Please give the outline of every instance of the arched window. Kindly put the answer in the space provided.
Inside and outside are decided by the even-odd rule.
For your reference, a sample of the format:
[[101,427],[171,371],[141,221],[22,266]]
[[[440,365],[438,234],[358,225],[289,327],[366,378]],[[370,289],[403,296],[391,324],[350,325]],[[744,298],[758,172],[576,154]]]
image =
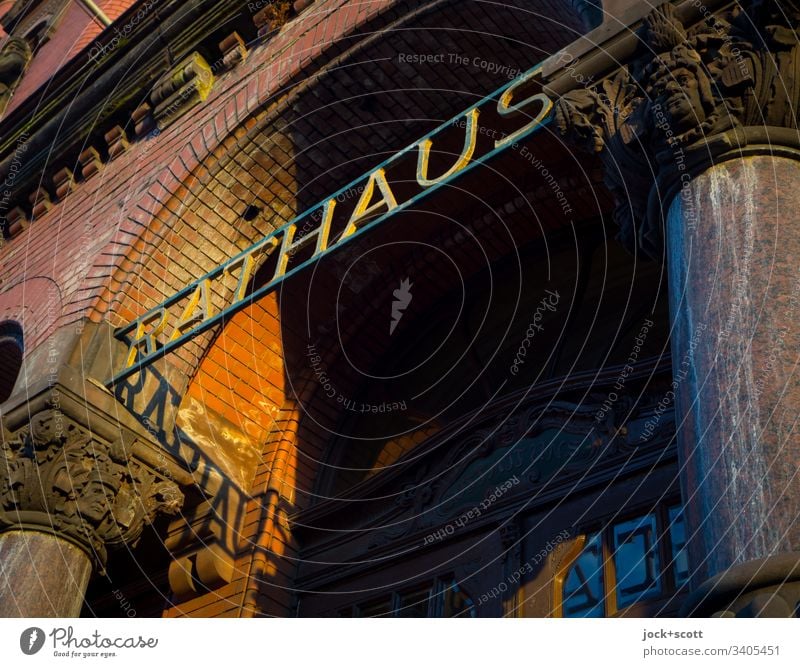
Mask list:
[[4,402],[10,397],[20,371],[24,350],[22,329],[18,323],[10,320],[0,322],[0,403]]

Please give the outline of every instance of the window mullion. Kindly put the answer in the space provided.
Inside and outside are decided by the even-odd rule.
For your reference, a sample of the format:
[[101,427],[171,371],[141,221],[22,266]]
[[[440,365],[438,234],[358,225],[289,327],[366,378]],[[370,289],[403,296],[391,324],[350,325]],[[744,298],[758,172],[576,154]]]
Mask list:
[[604,574],[606,609],[606,616],[609,617],[617,613],[616,578],[616,570],[614,562],[613,543],[613,524],[608,526],[603,530],[602,535],[603,562],[604,566],[603,573]]

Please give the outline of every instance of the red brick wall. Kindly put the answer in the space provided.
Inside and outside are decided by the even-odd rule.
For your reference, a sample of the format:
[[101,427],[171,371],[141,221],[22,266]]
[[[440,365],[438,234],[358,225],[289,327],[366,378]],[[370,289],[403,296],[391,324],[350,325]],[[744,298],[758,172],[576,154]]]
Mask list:
[[[57,329],[84,319],[122,324],[162,301],[186,283],[217,265],[224,257],[252,243],[275,224],[291,218],[295,212],[291,173],[293,150],[288,137],[272,132],[269,151],[258,150],[265,137],[259,134],[248,135],[281,99],[274,95],[303,69],[317,68],[326,48],[340,37],[393,3],[389,0],[359,3],[338,0],[321,4],[335,12],[333,16],[311,10],[286,27],[281,35],[253,51],[246,62],[219,78],[205,103],[155,137],[138,141],[43,214],[0,249],[7,285],[19,284],[28,276],[53,276],[61,293],[60,316],[36,319],[39,324],[25,334],[28,354]],[[292,434],[298,418],[283,399],[279,363],[261,364],[265,354],[276,355],[276,315],[261,304],[250,313],[244,311],[231,324],[202,363],[188,394],[235,422],[264,448],[252,484],[255,498],[248,504],[236,577],[231,584],[184,603],[168,614],[237,615],[251,568],[256,576],[291,576],[289,560],[252,561],[257,545],[284,553],[290,541],[281,530],[271,530],[267,499],[279,492],[291,504],[297,475],[296,446]],[[259,590],[251,595],[251,604],[288,610],[290,601],[286,595]],[[67,49],[54,38],[36,60],[55,72]],[[181,351],[187,372],[198,366],[211,335]],[[224,367],[222,356],[229,346],[244,355],[240,363],[258,371],[243,381],[239,365]],[[271,214],[248,224],[240,218],[246,205],[255,203]],[[33,69],[18,99],[35,87]],[[289,176],[276,181],[263,176],[274,175],[277,168]],[[268,398],[264,405],[253,406],[255,395]],[[313,481],[307,472],[302,485],[308,489]],[[278,429],[271,429],[279,406]],[[7,305],[8,312],[20,312],[15,304]],[[266,341],[262,350],[254,341]],[[67,26],[78,18],[67,17]]]
[[[68,55],[68,59],[73,57],[94,40],[103,30],[101,26],[95,21],[89,21],[77,37],[71,50]],[[105,0],[97,3],[108,18],[114,21],[124,13],[130,7],[135,4],[136,0]]]
[[[108,320],[115,325],[123,324],[170,295],[192,277],[197,277],[217,264],[207,253],[210,247],[222,253],[243,247],[264,232],[233,217],[261,194],[253,191],[253,179],[249,177],[247,151],[263,138],[246,136],[280,99],[276,94],[315,58],[324,58],[323,52],[331,42],[393,3],[389,0],[359,3],[356,11],[344,0],[321,4],[342,11],[330,17],[314,11],[306,12],[269,43],[253,50],[246,62],[218,78],[207,101],[154,138],[140,140],[54,205],[1,249],[6,285],[12,285],[31,275],[54,277],[61,287],[65,308],[53,328],[88,317],[94,321]],[[276,161],[286,165],[292,151],[280,140],[265,164],[269,170]],[[274,206],[285,217],[292,217],[291,202],[276,199]],[[38,332],[35,341],[41,342],[49,332]],[[193,363],[201,356],[199,350],[193,350]]]
[[[139,140],[59,202],[0,250],[8,286],[32,276],[53,277],[59,284],[63,306],[59,317],[35,331],[29,339],[35,348],[56,328],[87,318],[118,326],[131,320],[291,217],[298,207],[294,168],[296,147],[286,123],[292,118],[287,86],[314,72],[338,52],[337,41],[397,3],[392,0],[322,0],[285,27],[280,35],[252,51],[246,61],[218,78],[208,99],[157,136]],[[290,536],[284,516],[308,503],[308,495],[298,496],[296,489],[312,490],[335,412],[313,425],[301,419],[303,400],[310,400],[320,387],[307,377],[301,389],[286,390],[280,334],[283,327],[276,302],[267,300],[239,314],[215,340],[213,331],[181,348],[171,361],[193,378],[185,395],[237,426],[257,450],[233,582],[169,609],[168,615],[196,614],[206,616],[290,612],[292,602],[289,590],[297,548]],[[241,218],[246,206],[257,204],[263,213],[250,223]],[[220,308],[228,295],[217,289],[213,306]],[[56,55],[42,52],[43,61],[57,68]],[[401,454],[399,450],[386,452],[386,464]],[[223,284],[230,294],[231,281]]]

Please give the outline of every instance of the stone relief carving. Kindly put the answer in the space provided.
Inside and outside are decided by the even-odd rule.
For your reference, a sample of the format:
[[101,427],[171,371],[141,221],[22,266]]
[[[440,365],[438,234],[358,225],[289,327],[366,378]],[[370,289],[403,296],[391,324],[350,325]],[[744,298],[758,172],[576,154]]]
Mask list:
[[32,55],[30,46],[26,40],[11,35],[0,48],[0,114],[5,109],[15,88],[22,76]]
[[176,483],[159,475],[132,457],[121,443],[108,443],[93,435],[55,409],[34,415],[28,426],[0,444],[3,466],[0,470],[0,528],[19,527],[50,532],[75,542],[87,551],[101,570],[105,562],[107,548],[124,544],[133,545],[140,537],[145,526],[153,521],[157,514],[176,515],[183,502],[183,496]]
[[212,68],[199,53],[193,52],[161,77],[155,84],[150,95],[150,102],[153,108],[153,115],[157,128],[161,131],[180,117],[196,104],[206,99],[210,93],[214,80]]
[[[460,520],[470,521],[489,514],[496,505],[492,495],[499,500],[560,484],[571,485],[584,474],[588,466],[596,468],[606,461],[629,459],[632,455],[661,449],[675,429],[670,413],[660,420],[650,436],[642,438],[645,425],[660,394],[656,391],[641,398],[637,406],[629,396],[622,395],[603,420],[594,420],[602,401],[578,405],[566,402],[551,402],[544,413],[540,404],[529,405],[512,415],[503,415],[501,423],[477,428],[464,440],[452,444],[444,460],[416,465],[407,478],[403,493],[391,503],[377,504],[368,522],[387,527],[370,534],[370,547],[375,548],[420,530],[430,530],[429,542],[434,543],[453,534]],[[502,534],[507,533],[514,530],[511,524]]]
[[737,6],[720,15],[709,15],[689,29],[683,25],[671,4],[662,5],[648,15],[639,31],[639,55],[613,76],[590,87],[572,90],[560,97],[555,106],[555,124],[562,136],[582,150],[599,154],[605,169],[605,180],[615,199],[614,217],[620,229],[619,238],[630,250],[636,244],[651,256],[660,256],[662,247],[660,202],[669,198],[670,188],[680,184],[696,169],[708,163],[715,155],[742,144],[743,138],[724,138],[725,134],[742,127],[778,127],[796,129],[800,87],[796,73],[800,64],[797,29],[800,24],[800,13],[794,1],[760,0],[743,9]]

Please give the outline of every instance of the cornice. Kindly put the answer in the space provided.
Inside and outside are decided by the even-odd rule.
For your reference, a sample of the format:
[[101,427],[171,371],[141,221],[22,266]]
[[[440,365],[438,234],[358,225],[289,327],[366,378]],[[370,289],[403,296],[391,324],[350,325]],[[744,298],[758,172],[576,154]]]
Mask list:
[[693,178],[710,166],[726,160],[761,154],[773,156],[780,153],[794,158],[799,141],[797,108],[800,88],[792,75],[800,62],[800,40],[797,36],[800,8],[793,0],[757,0],[744,4],[693,0],[677,4],[662,2],[654,10],[646,6],[635,9],[647,14],[589,49],[586,41],[556,55],[548,62],[545,91],[557,98],[553,119],[561,136],[576,148],[598,156],[605,167],[605,182],[615,201],[614,217],[619,227],[619,240],[632,251],[635,245],[654,259],[663,257],[665,213],[677,191],[689,187]]
[[[633,3],[628,10],[614,20],[607,21],[546,59],[542,65],[542,77],[545,93],[556,98],[569,91],[585,88],[585,82],[610,77],[647,48],[637,34],[646,18],[654,9],[666,4],[670,4],[670,0],[651,0],[647,2]],[[674,3],[676,15],[685,25],[690,26],[701,20],[705,12],[714,13],[735,4],[729,0],[706,0],[701,3],[693,0]]]
[[[31,95],[0,122],[0,180],[5,180],[13,163],[17,169],[11,190],[17,194],[37,189],[45,167],[50,171],[63,167],[74,169],[78,161],[78,154],[94,144],[102,145],[104,136],[113,124],[130,125],[131,113],[144,101],[157,79],[197,50],[215,59],[224,57],[216,37],[226,30],[225,36],[240,30],[247,39],[256,36],[257,31],[248,7],[253,2],[216,0],[146,0],[132,6],[95,40],[74,57],[58,72],[56,77]],[[25,160],[19,160],[16,154],[20,145],[25,145]]]
[[39,3],[33,2],[30,0],[17,0],[11,9],[7,11],[0,22],[6,33],[11,34],[21,21],[33,11]]

